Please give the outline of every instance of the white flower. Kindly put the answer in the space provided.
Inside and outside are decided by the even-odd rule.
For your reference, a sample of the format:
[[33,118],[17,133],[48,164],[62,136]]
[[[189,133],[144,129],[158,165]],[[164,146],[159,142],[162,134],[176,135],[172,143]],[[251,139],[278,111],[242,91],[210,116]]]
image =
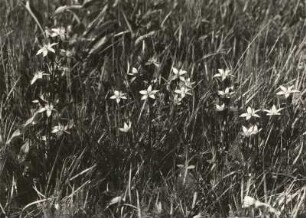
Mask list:
[[64,27],[60,27],[58,28],[54,28],[50,29],[52,30],[52,33],[50,35],[52,38],[57,37],[57,36],[60,37],[60,38],[62,41],[65,40],[66,36],[66,31]]
[[281,108],[277,109],[275,105],[273,105],[270,110],[266,110],[266,109],[263,111],[267,112],[267,116],[270,116],[281,115],[280,112],[283,108]]
[[294,93],[298,93],[301,91],[293,89],[294,86],[291,86],[287,88],[287,87],[282,86],[278,87],[282,90],[278,92],[277,95],[284,95],[286,99],[287,98],[292,94]]
[[256,208],[263,207],[267,208],[269,212],[274,213],[277,217],[280,216],[281,213],[270,205],[266,203],[260,202],[262,201],[257,200],[254,198],[249,196],[245,196],[245,199],[244,197],[242,208],[249,208],[251,207]]
[[54,206],[55,209],[58,210],[60,209],[60,207],[58,203],[55,203]]
[[247,208],[251,207],[255,205],[256,199],[254,199],[254,198],[249,196],[245,196],[245,199],[244,197],[242,208]]
[[177,94],[175,94],[174,97],[174,104],[177,105],[181,105],[182,98]]
[[119,128],[120,131],[123,132],[127,133],[131,128],[132,123],[129,121],[130,122],[125,123],[127,122],[124,122],[123,128]]
[[217,78],[221,77],[221,80],[224,81],[227,77],[232,76],[233,76],[230,72],[232,71],[228,69],[224,70],[222,69],[218,69],[218,72],[220,73],[215,74],[213,77],[213,78]]
[[159,91],[157,90],[152,90],[152,86],[151,85],[146,89],[148,90],[142,90],[138,92],[143,95],[141,98],[141,100],[147,100],[145,99],[149,98],[155,99],[155,94]]
[[35,73],[32,79],[30,84],[32,85],[39,79],[43,79],[41,78],[45,75],[50,75],[48,74],[47,74],[42,71],[39,71]]
[[175,90],[174,92],[180,95],[181,99],[182,99],[187,95],[185,94],[192,95],[189,91],[190,91],[190,89],[184,86],[181,86],[180,89]]
[[162,208],[162,204],[159,200],[159,202],[156,202],[155,207],[157,211],[158,214],[161,214],[163,209]]
[[218,112],[224,111],[225,107],[225,104],[224,103],[221,105],[216,104],[216,111],[220,111]]
[[149,65],[153,64],[156,66],[154,67],[158,67],[156,68],[160,67],[160,63],[158,61],[156,57],[151,57],[146,63],[145,65]]
[[247,112],[240,115],[240,117],[245,117],[247,121],[248,120],[251,119],[253,117],[259,117],[257,118],[261,117],[257,114],[256,113],[260,110],[254,110],[253,108],[249,107],[247,108]]
[[44,58],[46,56],[47,56],[49,52],[55,53],[55,51],[52,47],[55,45],[57,45],[57,43],[51,43],[53,44],[47,43],[49,44],[44,44],[43,47],[41,47],[38,51],[36,55],[42,54]]
[[138,74],[139,72],[138,71],[134,66],[131,71],[132,72],[128,72],[127,74],[133,76],[139,75]]
[[109,98],[111,99],[115,99],[118,104],[119,104],[120,100],[123,99],[127,99],[126,96],[127,95],[121,92],[122,91],[115,90],[114,93],[114,95]]
[[38,110],[38,113],[42,113],[42,112],[46,111],[47,117],[50,117],[52,113],[53,110],[54,112],[54,106],[51,104],[46,104],[46,105]]
[[121,202],[123,200],[124,200],[122,196],[119,196],[112,198],[110,202],[108,203],[107,207],[109,207],[111,205],[117,204]]
[[183,75],[187,74],[187,71],[180,69],[179,71],[177,68],[173,67],[172,70],[174,75],[172,79],[172,80],[179,79],[182,81],[186,80],[185,79]]
[[191,83],[190,78],[188,78],[183,81],[181,81],[180,85],[183,86],[185,86],[191,89],[195,83],[196,82],[192,82]]
[[259,132],[262,131],[260,130],[262,129],[258,130],[258,126],[256,125],[251,126],[250,128],[248,128],[244,126],[242,126],[243,131],[243,135],[246,137],[251,137],[249,136],[255,135]]
[[231,91],[232,87],[227,87],[224,91],[220,90],[218,90],[218,94],[223,98],[230,98],[234,93],[235,92]]
[[62,135],[64,132],[70,134],[67,130],[69,128],[68,124],[67,126],[61,125],[63,124],[58,124],[58,126],[54,126],[52,129],[51,133],[54,133],[58,135]]

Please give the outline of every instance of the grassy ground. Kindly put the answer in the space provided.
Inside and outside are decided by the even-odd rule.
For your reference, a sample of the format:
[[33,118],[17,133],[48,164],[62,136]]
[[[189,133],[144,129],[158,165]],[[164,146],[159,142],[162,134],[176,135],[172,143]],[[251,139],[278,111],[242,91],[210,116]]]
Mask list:
[[2,0],[0,6],[0,165],[0,212],[3,216],[38,217],[66,216],[77,217],[198,217],[269,216],[296,216],[306,211],[305,142],[306,128],[305,124],[306,20],[306,6],[304,1],[296,0],[269,1],[265,0],[157,0],[153,1],[137,0],[118,0],[63,1],[34,0],[28,1]]

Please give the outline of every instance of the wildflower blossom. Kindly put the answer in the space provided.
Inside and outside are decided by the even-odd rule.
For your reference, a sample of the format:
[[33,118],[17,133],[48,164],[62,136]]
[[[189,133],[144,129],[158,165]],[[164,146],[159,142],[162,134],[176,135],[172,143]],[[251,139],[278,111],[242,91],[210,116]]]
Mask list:
[[123,128],[119,128],[120,131],[123,132],[127,133],[131,128],[131,122],[130,121],[128,122],[124,122]]
[[249,196],[245,196],[245,199],[244,197],[242,208],[246,208],[253,207],[257,208],[263,206],[269,207],[269,205],[260,201],[259,201],[254,198]]
[[245,199],[244,197],[242,208],[246,208],[255,207],[253,208],[265,207],[269,210],[268,211],[274,214],[278,217],[279,217],[281,213],[270,205],[268,204],[255,199],[255,198],[249,196],[245,196]]
[[55,210],[59,210],[60,208],[60,207],[59,203],[55,203],[54,206]]
[[255,135],[262,130],[258,130],[258,126],[256,125],[254,125],[252,126],[249,128],[248,128],[244,126],[242,126],[243,134],[245,137],[249,137],[253,135]]
[[181,99],[180,95],[176,94],[174,96],[174,104],[177,105],[181,105],[182,97]]
[[151,85],[146,89],[148,90],[142,90],[138,92],[143,95],[141,98],[141,100],[147,100],[145,99],[149,98],[155,99],[155,94],[159,91],[157,90],[152,90],[152,86]]
[[253,117],[259,117],[257,118],[261,117],[257,114],[256,113],[260,110],[254,110],[253,108],[249,107],[247,108],[247,112],[240,115],[240,117],[245,117],[247,121],[248,120],[251,119]]
[[158,61],[156,57],[151,57],[146,63],[145,65],[152,65],[152,64],[156,66],[154,67],[158,67],[156,68],[160,67],[160,63]]
[[192,95],[189,91],[190,91],[190,89],[184,86],[181,86],[180,89],[175,90],[174,92],[180,95],[181,99],[182,99],[187,95],[185,94]]
[[277,109],[275,105],[273,105],[270,110],[265,109],[264,111],[267,112],[267,116],[272,116],[281,115],[280,112],[283,108],[281,108]]
[[186,79],[180,83],[180,86],[185,86],[191,89],[195,83],[196,82],[192,82],[191,83],[190,78],[188,78]]
[[234,93],[231,89],[233,88],[231,87],[227,87],[224,91],[222,90],[218,90],[218,94],[223,98],[230,98]]
[[62,41],[66,39],[66,31],[64,27],[60,27],[56,28],[51,28],[51,30],[49,29],[48,28],[45,32],[47,37],[49,37],[49,36],[53,38],[58,37],[62,40]]
[[127,95],[121,92],[122,91],[115,90],[114,92],[114,96],[113,94],[110,98],[111,99],[117,100],[116,101],[119,105],[120,100],[123,99],[127,99],[126,96]]
[[218,78],[221,77],[221,81],[223,81],[230,76],[234,76],[230,73],[232,71],[228,69],[224,70],[222,69],[218,69],[218,72],[220,72],[216,74],[212,77],[214,78]]
[[126,73],[128,74],[126,75],[132,76],[132,78],[130,80],[131,83],[134,81],[139,74],[138,70],[136,69],[138,68],[133,67],[131,71]]
[[44,44],[38,51],[36,55],[42,54],[44,58],[46,56],[47,56],[49,52],[55,53],[55,52],[54,48],[51,48],[55,45],[57,45],[57,43],[54,43],[50,44],[50,41],[48,44]]
[[221,105],[216,104],[216,111],[220,111],[218,112],[224,111],[225,107],[225,104],[224,103]]
[[134,66],[131,71],[132,72],[128,72],[127,74],[133,76],[139,75],[138,74],[139,72],[138,71]]
[[277,93],[275,94],[280,95],[286,96],[284,97],[287,98],[292,94],[294,93],[298,93],[301,91],[293,89],[294,86],[292,86],[286,87],[281,85],[279,88],[282,90]]
[[30,84],[33,85],[38,79],[42,79],[44,75],[50,75],[48,74],[47,74],[42,71],[39,71],[35,73],[32,79]]
[[38,113],[41,113],[46,111],[47,117],[50,117],[52,113],[53,110],[54,112],[54,106],[51,104],[46,104],[46,105],[38,110]]
[[183,81],[185,80],[184,75],[187,74],[187,71],[180,69],[178,70],[177,68],[173,67],[172,70],[174,75],[172,79],[172,80],[179,79],[182,81]]
[[245,196],[245,199],[244,197],[242,208],[247,208],[251,207],[255,205],[256,199],[254,199],[254,198],[249,196]]
[[69,128],[68,124],[67,126],[61,125],[63,124],[58,124],[58,125],[53,127],[51,133],[54,133],[58,135],[62,135],[64,132],[70,134],[67,130]]

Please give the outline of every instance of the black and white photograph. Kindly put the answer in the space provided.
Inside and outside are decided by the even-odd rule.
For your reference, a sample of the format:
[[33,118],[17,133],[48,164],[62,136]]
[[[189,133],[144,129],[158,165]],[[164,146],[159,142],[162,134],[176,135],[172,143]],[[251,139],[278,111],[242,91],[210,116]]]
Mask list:
[[0,218],[243,218],[306,218],[306,0],[0,0]]

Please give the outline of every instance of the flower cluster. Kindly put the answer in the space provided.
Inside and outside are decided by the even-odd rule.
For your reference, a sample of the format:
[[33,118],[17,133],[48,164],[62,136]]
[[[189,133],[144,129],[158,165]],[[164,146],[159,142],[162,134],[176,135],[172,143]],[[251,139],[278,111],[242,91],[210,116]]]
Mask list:
[[186,78],[187,74],[187,71],[182,69],[178,69],[174,67],[172,69],[173,75],[172,73],[171,81],[178,81],[176,84],[176,88],[174,91],[174,104],[176,105],[180,105],[182,101],[186,96],[187,95],[192,95],[191,91],[193,87],[194,83],[193,81],[192,83],[190,78]]
[[226,109],[230,107],[230,103],[231,99],[235,93],[234,88],[231,84],[231,77],[234,77],[230,69],[218,69],[218,74],[217,72],[214,76],[213,74],[213,78],[217,79],[218,90],[217,93],[219,97],[219,105],[218,102],[215,106],[216,111],[218,112],[222,112],[226,110]]
[[[299,93],[300,91],[292,88],[295,86],[291,86],[287,87],[281,85],[279,88],[282,90],[278,92],[277,91],[276,95],[283,96],[287,99],[287,98],[295,93]],[[239,116],[244,118],[248,121],[251,120],[251,121],[257,118],[261,118],[260,117],[257,113],[261,110],[256,110],[250,107],[248,107],[246,113],[243,113]],[[258,130],[258,126],[253,122],[249,128],[242,126],[243,134],[245,137],[249,137],[253,135],[255,135],[261,130]],[[275,104],[274,103],[270,109],[264,109],[261,111],[266,112],[266,115],[271,117],[274,116],[280,116],[283,109],[284,108],[277,108]]]

